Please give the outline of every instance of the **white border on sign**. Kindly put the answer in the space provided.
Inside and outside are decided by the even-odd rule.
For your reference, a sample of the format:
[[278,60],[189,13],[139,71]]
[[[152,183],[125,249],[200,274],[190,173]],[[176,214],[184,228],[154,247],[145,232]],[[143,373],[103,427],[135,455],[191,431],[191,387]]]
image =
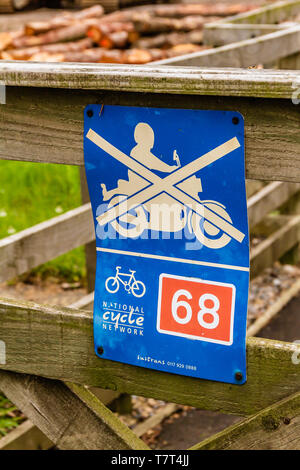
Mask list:
[[[225,283],[214,281],[209,281],[201,279],[191,277],[187,277],[169,274],[165,273],[161,273],[159,277],[159,290],[157,312],[157,321],[156,328],[159,333],[182,337],[219,344],[229,346],[233,344],[233,336],[234,318],[235,310],[236,288],[234,284]],[[159,327],[161,317],[162,285],[162,280],[164,277],[201,283],[228,287],[232,288],[232,298],[230,328],[230,341],[225,341],[208,338],[201,337],[193,335],[186,334],[168,331],[169,330],[164,330]]]
[[163,260],[182,263],[187,264],[199,265],[203,266],[214,267],[224,269],[236,270],[246,272],[250,271],[249,267],[221,264],[209,262],[200,261],[191,259],[170,257],[166,256],[136,252],[127,251],[107,248],[97,247],[96,250],[100,252],[105,252],[124,255],[128,256],[141,257],[150,259],[154,259]]

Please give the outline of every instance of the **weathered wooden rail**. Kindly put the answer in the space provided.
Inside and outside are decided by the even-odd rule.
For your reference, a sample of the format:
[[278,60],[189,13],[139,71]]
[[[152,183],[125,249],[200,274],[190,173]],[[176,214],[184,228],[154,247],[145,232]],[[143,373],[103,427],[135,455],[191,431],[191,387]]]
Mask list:
[[86,64],[65,64],[10,62],[2,61],[0,69],[0,80],[7,84],[7,104],[1,108],[0,131],[0,157],[5,159],[83,165],[82,140],[82,110],[84,105],[89,102],[93,103],[130,105],[184,107],[207,109],[234,109],[244,115],[246,135],[245,140],[247,153],[246,164],[246,176],[250,179],[257,179],[298,182],[299,167],[298,138],[299,110],[291,103],[291,98],[300,79],[299,72],[290,71],[280,72],[269,70],[198,69],[154,66],[143,67],[105,66]]
[[[129,67],[62,64],[31,64],[2,62],[0,66],[0,79],[7,84],[7,104],[0,109],[0,157],[14,160],[37,161],[82,165],[82,131],[83,109],[89,103],[181,107],[201,109],[229,109],[239,111],[244,115],[246,134],[246,165],[248,178],[296,183],[293,188],[285,183],[272,183],[262,189],[261,197],[253,196],[249,201],[250,222],[255,224],[259,221],[258,212],[267,214],[297,191],[300,181],[299,132],[300,116],[298,108],[291,101],[295,83],[300,82],[300,73],[296,71],[187,69],[174,67]],[[0,387],[59,448],[145,448],[144,444],[114,416],[86,386],[102,387],[120,392],[154,397],[168,401],[247,416],[269,412],[267,407],[276,407],[279,400],[293,403],[293,407],[284,407],[287,418],[293,409],[292,420],[300,412],[298,404],[292,396],[300,390],[299,367],[292,362],[292,355],[300,352],[299,345],[259,339],[249,338],[247,344],[248,366],[248,382],[242,386],[234,386],[158,372],[98,359],[93,352],[92,315],[87,311],[42,306],[3,299],[0,303],[0,339],[5,338],[7,349],[6,364],[1,366]],[[80,235],[80,245],[93,239],[88,204],[74,211],[78,221],[77,237],[70,233],[70,214],[64,215],[9,238],[0,244],[1,275],[4,280],[9,267],[9,276],[23,272],[57,254],[47,244],[51,238],[63,234],[72,243],[59,247],[61,253],[74,247]],[[258,445],[266,445],[275,433],[285,425],[281,423],[262,438]],[[293,444],[286,442],[285,447],[299,445],[300,437],[296,426]],[[33,245],[42,247],[45,253],[34,258]],[[247,420],[239,426],[248,431],[249,425]],[[12,258],[18,258],[14,266],[8,265]],[[82,223],[86,225],[85,234],[81,234]],[[252,416],[259,429],[261,421]],[[226,446],[218,439],[219,447]],[[78,412],[74,420],[74,408]]]
[[[84,205],[10,236],[0,240],[0,282],[11,279],[53,259],[58,256],[66,253],[72,249],[93,241],[95,237],[90,202]],[[271,265],[287,251],[298,243],[299,239],[298,231],[299,221],[297,216],[286,216],[285,220],[276,217],[273,223],[274,230],[269,230],[268,235],[272,234],[264,243],[257,246],[252,255],[252,276],[256,275],[263,269]],[[299,193],[300,185],[296,183],[287,183],[273,182],[261,189],[248,200],[249,223],[251,228],[255,227],[265,216],[285,203],[294,195]],[[282,239],[281,245],[275,249]]]
[[293,24],[294,17],[300,13],[300,4],[299,0],[287,0],[264,6],[256,10],[243,14],[233,16],[222,19],[217,22],[205,25],[204,30],[204,42],[209,45],[219,46],[248,39],[252,39],[258,36],[280,31],[283,29],[290,28]]
[[[229,61],[238,64],[240,60],[239,66],[263,64],[266,68],[295,69],[300,69],[300,53],[299,38],[297,32],[299,27],[300,5],[299,0],[289,0],[262,7],[254,11],[232,17],[226,18],[217,22],[205,25],[203,39],[206,44],[212,46],[224,46],[217,49],[217,57],[223,58],[227,56]],[[240,57],[239,51],[244,51],[243,57]],[[190,62],[190,57],[186,56],[187,61]],[[199,62],[203,62],[202,55]],[[295,16],[298,20],[294,21]],[[194,63],[197,59],[193,58]]]
[[[204,32],[204,40],[206,44],[219,47],[159,61],[152,64],[176,65],[210,67],[251,67],[263,64],[266,67],[273,67],[276,63],[281,69],[298,68],[299,58],[299,23],[293,23],[294,16],[300,13],[300,0],[288,0],[259,8],[250,12],[205,25]],[[277,25],[279,22],[289,20],[289,24]]]
[[[1,323],[0,336],[6,335],[8,348],[6,365],[0,367],[4,370],[36,375],[53,379],[79,383],[84,385],[106,387],[128,393],[140,395],[193,406],[247,416],[252,414],[299,390],[300,382],[299,368],[292,363],[291,356],[294,351],[299,351],[299,345],[261,339],[249,338],[247,343],[248,361],[248,379],[246,384],[240,387],[232,387],[231,385],[178,376],[104,360],[98,360],[93,350],[93,338],[92,313],[87,311],[41,306],[33,303],[10,300],[2,300],[0,307]],[[2,379],[0,385],[5,394],[8,388],[3,388]]]

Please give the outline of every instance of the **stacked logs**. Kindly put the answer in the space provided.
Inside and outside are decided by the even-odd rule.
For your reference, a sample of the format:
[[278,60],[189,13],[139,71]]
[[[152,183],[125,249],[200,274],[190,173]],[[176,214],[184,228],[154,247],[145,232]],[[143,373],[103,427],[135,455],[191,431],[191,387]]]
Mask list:
[[20,60],[66,62],[88,62],[111,63],[140,64],[201,50],[205,48],[202,43],[202,32],[204,24],[225,16],[248,11],[255,5],[235,4],[217,4],[157,4],[119,10],[109,14],[105,14],[102,5],[96,5],[80,11],[70,12],[64,12],[47,21],[33,21],[16,31],[0,33],[0,58],[7,60]]

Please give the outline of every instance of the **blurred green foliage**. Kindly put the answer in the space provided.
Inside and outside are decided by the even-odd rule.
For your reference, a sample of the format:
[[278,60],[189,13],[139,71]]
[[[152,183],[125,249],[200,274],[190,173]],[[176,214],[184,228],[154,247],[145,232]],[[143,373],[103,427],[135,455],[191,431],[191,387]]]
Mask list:
[[[62,165],[20,162],[0,160],[0,238],[3,238],[74,208],[81,204],[79,171],[77,167]],[[52,276],[62,277],[70,281],[76,281],[85,278],[84,248],[80,247],[34,270],[34,273],[43,277]]]
[[9,400],[0,393],[0,437],[6,435],[7,432],[18,426],[19,423],[25,419],[17,410],[17,408],[9,402]]

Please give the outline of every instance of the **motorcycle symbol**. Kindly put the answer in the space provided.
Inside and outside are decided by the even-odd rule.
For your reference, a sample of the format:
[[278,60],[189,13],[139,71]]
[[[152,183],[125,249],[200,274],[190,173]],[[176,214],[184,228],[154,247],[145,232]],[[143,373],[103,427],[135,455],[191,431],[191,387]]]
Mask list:
[[[200,243],[209,248],[217,249],[225,246],[230,242],[231,237],[196,213],[184,206],[172,202],[168,205],[168,196],[162,195],[157,203],[153,200],[151,204],[145,203],[131,210],[126,214],[112,221],[111,224],[116,231],[125,238],[136,238],[140,236],[145,229],[155,230],[163,232],[174,233],[181,230],[187,225],[190,232],[195,234]],[[209,200],[202,200],[198,197],[199,202],[232,224],[232,220],[226,210],[226,207],[217,201]],[[128,197],[125,195],[120,195],[112,198],[108,205],[108,208],[115,206],[115,205]]]
[[[176,174],[180,172],[181,163],[177,150],[173,150],[173,157],[174,165],[168,165],[152,153],[154,142],[154,131],[147,123],[138,123],[135,129],[134,136],[137,145],[130,152],[131,159],[117,150],[107,146],[101,137],[91,131],[91,138],[94,138],[100,147],[104,145],[105,150],[111,152],[130,168],[133,167],[134,171],[128,169],[128,180],[119,179],[116,189],[107,190],[105,183],[101,183],[103,201],[108,201],[106,212],[111,214],[115,207],[124,207],[126,199],[135,194],[135,199],[139,198],[142,203],[126,208],[126,212],[119,216],[111,217],[109,221],[116,232],[126,238],[138,238],[146,230],[173,233],[180,231],[187,226],[190,232],[194,234],[201,244],[209,248],[216,249],[222,248],[230,242],[232,237],[228,233],[232,233],[231,227],[232,221],[224,205],[217,201],[211,200],[201,200],[198,194],[202,192],[202,179],[197,177],[190,170],[186,170],[186,178],[172,186],[171,191],[164,191],[163,179],[158,178],[150,171],[154,170],[170,174]],[[147,200],[142,198],[142,193],[147,191],[148,187],[147,178],[158,186],[157,193]],[[105,214],[99,214],[97,219],[100,224],[104,224]],[[200,202],[202,211],[197,208],[193,210],[190,201],[197,206]],[[204,217],[205,208],[210,215],[209,220]],[[225,233],[221,227],[229,227],[229,232]],[[239,232],[237,239],[242,240],[244,235]],[[239,142],[231,142],[233,150]],[[183,200],[189,199],[187,205],[179,198],[183,196]],[[213,223],[217,219],[219,225]],[[136,165],[139,170],[140,174],[136,171]],[[223,145],[228,146],[228,142]]]
[[120,282],[124,287],[124,288],[129,294],[131,293],[138,298],[143,297],[146,291],[146,287],[144,283],[136,280],[134,275],[136,271],[132,270],[129,270],[130,274],[128,273],[121,273],[120,271],[121,267],[117,265],[116,270],[116,275],[107,278],[105,284],[106,290],[111,293],[117,293],[120,287]]

